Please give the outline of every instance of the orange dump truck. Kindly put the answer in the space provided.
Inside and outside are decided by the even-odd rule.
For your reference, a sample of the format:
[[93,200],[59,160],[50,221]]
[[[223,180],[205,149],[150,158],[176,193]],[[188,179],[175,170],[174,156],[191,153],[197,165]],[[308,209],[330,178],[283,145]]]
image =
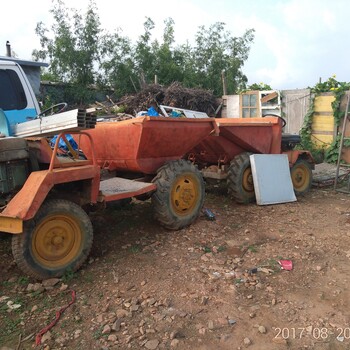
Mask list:
[[[58,144],[59,138],[65,138],[65,134],[61,134],[52,150],[46,138],[2,139],[0,143],[20,139],[28,153],[28,176],[20,187],[13,192],[14,196],[9,196],[0,217],[0,230],[14,234],[12,247],[15,259],[24,272],[38,279],[62,275],[67,268],[74,270],[80,267],[87,257],[91,248],[93,236],[91,221],[83,208],[88,205],[134,197],[139,198],[151,198],[156,219],[167,229],[180,229],[191,224],[200,215],[205,193],[203,173],[210,176],[216,171],[222,179],[226,177],[233,195],[238,202],[248,202],[254,197],[248,153],[280,153],[281,127],[278,117],[255,120],[175,119],[159,117],[140,117],[126,121],[97,123],[94,129],[74,133],[74,137],[84,155],[84,159],[73,151],[70,157],[60,155]],[[296,184],[302,183],[306,190],[311,182],[309,171],[311,164],[307,153],[290,151],[291,166],[301,173]],[[107,169],[110,174],[108,179],[100,180],[100,169]],[[264,138],[265,142],[255,142]]]
[[[18,65],[0,62],[0,83],[9,97],[0,99],[0,131],[5,137],[0,138],[0,231],[12,234],[12,251],[18,266],[28,275],[40,279],[63,275],[67,269],[75,271],[84,263],[91,249],[93,238],[92,224],[85,209],[92,205],[134,197],[141,199],[151,198],[156,219],[167,229],[180,229],[191,224],[199,215],[203,205],[205,193],[203,175],[227,180],[229,188],[237,202],[248,202],[254,197],[248,153],[279,153],[283,151],[281,138],[282,124],[280,118],[238,119],[140,117],[120,122],[106,121],[91,124],[92,117],[81,111],[71,111],[47,117],[40,114],[28,81]],[[311,183],[312,160],[307,152],[288,150],[293,180],[296,190],[300,192],[306,191]],[[54,145],[50,145],[50,139],[60,128],[59,123],[63,121],[76,127],[70,127],[59,134]],[[67,138],[67,133],[72,134],[81,152],[74,149]],[[61,139],[67,145],[68,151],[64,151],[59,147]],[[109,177],[101,179],[101,170],[108,170]],[[39,135],[28,137],[30,133],[35,134],[36,127]],[[25,121],[28,117],[34,119],[29,122]]]
[[[311,187],[314,162],[309,152],[292,149],[301,139],[296,135],[286,135],[281,132],[285,121],[281,118],[274,116],[262,118],[210,118],[194,119],[184,118],[150,117],[146,116],[132,119],[117,123],[112,120],[98,123],[96,128],[87,132],[93,137],[95,144],[94,150],[97,162],[102,168],[111,171],[115,171],[123,176],[127,173],[139,174],[140,177],[146,177],[152,179],[163,164],[172,160],[185,159],[190,161],[198,167],[204,177],[227,181],[229,191],[237,202],[244,203],[252,201],[255,197],[249,158],[249,154],[279,154],[284,153],[288,155],[294,189],[297,195],[307,192]],[[92,152],[86,140],[79,145],[88,158],[92,156]]]

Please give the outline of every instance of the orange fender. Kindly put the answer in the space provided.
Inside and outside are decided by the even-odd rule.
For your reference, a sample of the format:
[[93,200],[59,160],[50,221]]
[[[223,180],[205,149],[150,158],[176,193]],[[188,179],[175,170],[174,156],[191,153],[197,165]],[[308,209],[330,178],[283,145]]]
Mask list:
[[23,220],[28,220],[33,218],[51,190],[54,185],[73,181],[91,179],[93,181],[91,197],[91,202],[96,202],[99,189],[99,166],[86,165],[77,167],[65,169],[59,168],[52,171],[47,170],[32,172],[22,188],[8,204],[0,215],[0,217],[6,217],[15,218]]
[[289,162],[290,167],[294,167],[293,166],[297,161],[299,159],[303,159],[310,163],[310,164],[314,170],[315,166],[315,161],[310,152],[305,150],[289,150],[291,151],[287,151],[283,152],[283,154],[287,154]]

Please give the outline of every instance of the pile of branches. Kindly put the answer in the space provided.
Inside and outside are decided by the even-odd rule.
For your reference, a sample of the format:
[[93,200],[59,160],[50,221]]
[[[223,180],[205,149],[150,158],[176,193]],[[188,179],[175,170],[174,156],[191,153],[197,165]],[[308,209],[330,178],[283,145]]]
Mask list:
[[197,111],[204,112],[210,116],[214,116],[220,102],[218,100],[211,91],[202,89],[188,88],[183,87],[180,83],[174,82],[168,87],[164,87],[156,84],[148,85],[135,95],[127,95],[121,98],[118,102],[119,106],[121,104],[126,107],[124,112],[135,115],[141,111],[147,111],[152,105],[160,113],[159,105],[163,105],[168,106]]

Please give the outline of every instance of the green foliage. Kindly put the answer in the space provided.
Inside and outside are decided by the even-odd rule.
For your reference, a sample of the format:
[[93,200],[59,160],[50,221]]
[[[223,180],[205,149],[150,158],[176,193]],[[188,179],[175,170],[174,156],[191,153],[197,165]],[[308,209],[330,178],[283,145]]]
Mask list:
[[221,71],[225,71],[228,93],[234,93],[246,87],[247,78],[242,71],[243,64],[247,60],[251,44],[254,38],[254,29],[249,29],[240,37],[234,37],[225,27],[224,23],[218,22],[208,27],[200,26],[195,36],[195,45],[191,46],[188,41],[185,45],[175,45],[174,21],[170,18],[166,18],[162,40],[152,40],[152,33],[156,25],[151,18],[147,17],[144,23],[144,31],[134,45],[127,37],[123,36],[120,29],[113,33],[108,33],[102,30],[96,6],[93,0],[90,0],[86,14],[82,15],[76,9],[67,9],[63,0],[53,0],[53,7],[51,12],[54,22],[49,31],[42,22],[37,24],[36,33],[40,39],[41,49],[32,51],[35,60],[50,60],[50,66],[43,77],[52,81],[69,83],[66,94],[78,102],[85,102],[92,98],[88,85],[95,84],[101,87],[113,87],[117,96],[133,92],[146,84],[152,83],[156,74],[161,85],[169,85],[176,81],[181,82],[184,87],[199,87],[212,90],[216,96],[222,95]]
[[337,81],[335,74],[326,81],[322,83],[322,82],[317,83],[314,88],[311,88],[311,91],[317,95],[321,93],[327,92],[331,92],[335,95],[335,99],[332,103],[333,114],[335,121],[336,126],[339,126],[341,120],[344,116],[344,112],[340,112],[340,106],[341,100],[345,92],[350,89],[350,83]]
[[325,152],[325,161],[328,163],[336,163],[338,159],[338,151],[340,136],[339,138],[339,134],[330,146]]
[[248,250],[253,253],[256,253],[257,252],[257,248],[253,245],[252,245],[248,247]]
[[[336,163],[338,160],[338,152],[340,144],[341,134],[340,132],[328,148],[321,148],[316,147],[311,138],[312,132],[312,123],[314,111],[314,99],[322,93],[331,92],[334,94],[335,99],[332,103],[332,109],[336,127],[339,127],[341,121],[344,116],[344,112],[340,111],[341,100],[346,91],[350,89],[350,83],[342,82],[337,82],[335,74],[326,81],[317,83],[314,88],[310,88],[313,94],[310,98],[310,107],[304,119],[304,124],[301,130],[300,135],[302,140],[301,143],[301,148],[309,150],[313,155],[316,160],[322,156],[324,156],[324,160],[329,163]],[[343,145],[346,147],[350,147],[350,140],[346,140]]]
[[244,91],[264,91],[273,90],[271,86],[262,82],[258,83],[254,83],[248,86]]
[[131,246],[129,250],[130,250],[131,253],[136,254],[140,252],[141,252],[142,249],[140,245],[139,244],[135,244]]
[[98,79],[99,84],[112,86],[115,90],[116,95],[121,96],[130,92],[135,91],[136,87],[133,86],[137,80],[137,77],[135,73],[135,65],[131,43],[129,39],[125,37],[119,31],[113,34],[108,34],[103,38],[102,49],[103,60],[101,61],[100,72]]
[[313,143],[311,138],[312,132],[312,126],[314,110],[314,102],[315,104],[314,96],[310,96],[309,107],[307,112],[304,118],[304,122],[300,132],[301,139],[301,143],[300,144],[301,148],[307,150],[312,151],[315,147],[314,143]]
[[204,254],[205,253],[211,253],[212,251],[210,247],[207,246],[203,247]]
[[327,81],[318,83],[312,88],[311,89],[312,92],[318,95],[318,94],[326,92],[334,91],[337,87],[338,88],[339,83],[336,80],[334,75],[327,80]]
[[122,105],[119,106],[115,108],[111,108],[110,112],[113,114],[124,113],[126,109],[126,106]]
[[325,152],[324,148],[320,148],[316,146],[316,145],[312,140],[312,128],[314,109],[315,99],[315,95],[310,95],[309,107],[304,119],[303,127],[300,129],[301,143],[296,148],[310,151],[316,163],[320,163],[324,161],[324,152]]
[[56,76],[47,69],[48,68],[43,68],[43,70],[41,72],[41,80],[43,81],[56,82],[57,80],[57,76]]
[[94,339],[98,339],[102,337],[102,333],[103,327],[100,327],[94,331],[92,335]]
[[77,101],[82,102],[86,101],[89,97],[88,85],[96,83],[97,79],[96,65],[98,65],[101,53],[101,49],[100,42],[103,31],[102,31],[94,2],[90,1],[86,14],[83,17],[77,10],[71,9],[68,10],[62,0],[54,0],[53,7],[50,11],[54,19],[54,23],[51,28],[53,38],[49,37],[50,32],[42,22],[37,23],[36,33],[40,38],[41,50],[34,50],[33,55],[34,59],[50,60],[49,75],[56,81],[70,83],[70,93]]
[[49,95],[45,95],[43,101],[41,101],[42,105],[41,106],[41,110],[43,111],[49,108],[55,104],[55,103],[52,102],[52,97]]
[[155,25],[151,18],[147,18],[144,24],[144,34],[140,36],[138,41],[134,50],[135,65],[136,71],[140,77],[140,84],[141,86],[146,83],[146,80],[153,79],[155,72],[155,67],[154,63],[156,59],[156,53],[159,49],[159,45],[157,41],[151,43],[151,31],[154,29]]
[[159,46],[155,55],[155,72],[163,85],[169,85],[175,81],[183,81],[185,72],[183,66],[185,60],[180,48],[174,48],[174,23],[173,19],[169,18],[165,22],[165,27],[163,37],[163,43],[159,45]]
[[18,279],[18,284],[23,285],[27,285],[29,282],[29,278],[24,276],[20,276]]
[[[325,154],[325,161],[329,163],[337,163],[338,159],[340,143],[341,138],[341,134],[339,134],[328,148],[326,149]],[[350,141],[349,139],[345,139],[344,142],[344,147],[350,147]]]
[[332,75],[328,80],[324,82],[320,82],[315,85],[315,87],[311,88],[311,91],[316,94],[319,94],[325,92],[331,92],[344,91],[349,89],[350,87],[350,83],[336,81],[336,75]]
[[76,276],[74,271],[70,268],[68,268],[65,272],[63,276],[62,277],[62,282],[67,283],[74,279],[75,275]]
[[226,77],[228,94],[231,94],[245,88],[247,80],[241,69],[249,54],[250,45],[254,38],[254,29],[250,29],[245,32],[242,37],[232,37],[231,33],[225,29],[225,23],[218,22],[208,27],[200,26],[196,36],[196,46],[188,51],[194,57],[188,63],[194,65],[189,67],[192,72],[195,79],[191,82],[185,81],[193,87],[200,87],[213,90],[214,94],[218,97],[222,92],[221,73],[224,71]]
[[4,338],[3,339],[10,334],[19,333],[19,325],[22,320],[21,318],[13,319],[9,316],[5,314],[5,315],[1,316],[3,317],[2,327],[0,327],[0,338]]

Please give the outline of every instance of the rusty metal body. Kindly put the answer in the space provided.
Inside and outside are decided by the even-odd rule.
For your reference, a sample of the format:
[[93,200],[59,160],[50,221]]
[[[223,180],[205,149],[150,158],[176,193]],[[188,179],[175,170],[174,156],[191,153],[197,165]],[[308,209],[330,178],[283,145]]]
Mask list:
[[[98,122],[95,129],[74,133],[74,137],[88,160],[58,158],[58,143],[60,138],[65,138],[64,133],[59,134],[53,151],[45,138],[33,138],[29,140],[35,145],[39,162],[49,164],[48,169],[32,172],[23,186],[0,214],[0,230],[12,233],[21,233],[23,221],[32,219],[51,190],[55,185],[87,180],[91,182],[87,202],[91,203],[112,201],[139,195],[156,190],[155,184],[148,182],[144,183],[121,178],[116,178],[100,181],[100,168],[122,172],[132,172],[152,175],[168,161],[184,158],[191,159],[201,168],[213,165],[227,165],[237,155],[243,152],[270,154],[281,154],[281,135],[282,128],[280,120],[276,117],[243,119],[200,119],[153,117],[146,116],[120,122]],[[295,163],[299,156],[306,151],[287,151],[291,166]]]
[[[11,200],[0,214],[0,230],[5,232],[14,233],[21,233],[23,229],[23,221],[33,218],[51,190],[54,186],[59,184],[70,183],[74,181],[87,180],[91,180],[91,191],[89,195],[91,202],[96,202],[99,191],[100,169],[93,154],[91,160],[74,161],[61,163],[56,155],[58,148],[58,141],[56,143],[54,150],[52,150],[45,139],[40,139],[38,142],[38,149],[40,157],[45,160],[50,160],[48,169],[32,172],[21,189]],[[92,143],[91,137],[83,132],[90,141]],[[58,140],[64,135],[60,134]]]
[[[288,155],[289,162],[291,169],[298,159],[303,158],[314,168],[314,163],[310,152],[290,149],[286,150],[282,147],[282,119],[277,117],[253,118],[205,118],[201,119],[187,118],[153,117],[145,116],[119,122],[98,122],[96,128],[88,131],[94,140],[97,163],[104,169],[121,173],[135,173],[154,176],[157,172],[166,162],[181,159],[188,159],[197,165],[204,177],[222,180],[226,179],[231,161],[237,156],[245,152],[264,154],[277,154],[284,153]],[[86,156],[91,157],[92,150],[87,142],[76,140]]]
[[[165,162],[186,157],[201,165],[206,165],[222,163],[227,164],[238,154],[248,151],[255,153],[277,154],[281,152],[281,135],[282,127],[279,119],[274,117],[267,118],[235,119],[195,119],[155,117],[139,117],[134,119],[118,122],[105,122],[97,123],[96,128],[88,131],[94,140],[97,163],[103,168],[110,170],[155,174]],[[86,141],[77,141],[86,156],[90,159],[92,151]]]
[[[96,128],[87,132],[93,137],[97,163],[104,169],[121,171],[134,172],[146,174],[155,174],[160,167],[167,161],[180,159],[201,141],[215,131],[215,120],[209,118],[203,119],[198,119],[153,117],[145,116],[119,122],[103,122],[97,123]],[[85,155],[90,159],[92,151],[87,140],[76,140]]]
[[92,137],[87,132],[78,132],[80,138],[81,136],[89,146],[91,158],[86,160],[58,157],[59,152],[58,147],[60,138],[65,138],[64,132],[60,134],[57,139],[53,151],[50,147],[47,140],[43,138],[32,138],[27,141],[31,143],[31,148],[35,149],[37,158],[40,163],[48,164],[48,169],[35,171],[31,173],[22,187],[14,197],[9,202],[0,214],[0,231],[17,234],[23,232],[23,222],[33,218],[54,186],[58,185],[76,183],[79,181],[87,181],[87,193],[80,197],[73,200],[82,205],[87,203],[106,202],[127,198],[155,190],[156,186],[152,183],[134,182],[132,180],[120,179],[119,183],[116,183],[117,178],[100,181],[100,167],[97,163],[95,155]]
[[219,131],[219,135],[210,135],[204,139],[189,152],[189,156],[202,166],[207,166],[221,164],[227,164],[237,155],[243,152],[247,152],[267,154],[277,154],[281,153],[281,142],[282,128],[280,119],[273,117],[267,118],[252,118],[248,119],[239,118],[235,119],[231,118],[219,119],[215,120]]

